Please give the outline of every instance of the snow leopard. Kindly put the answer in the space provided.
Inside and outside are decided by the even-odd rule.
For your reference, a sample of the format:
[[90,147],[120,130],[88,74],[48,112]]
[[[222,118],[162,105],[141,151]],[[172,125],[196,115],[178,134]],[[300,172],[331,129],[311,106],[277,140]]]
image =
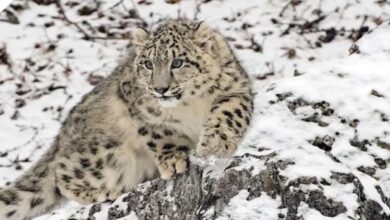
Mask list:
[[0,190],[0,219],[13,220],[29,219],[52,210],[62,201],[71,200],[84,204],[96,203],[114,199],[133,188],[138,184],[153,178],[171,179],[174,175],[184,175],[189,165],[189,156],[193,154],[199,157],[229,158],[233,155],[250,123],[253,110],[253,96],[248,76],[223,36],[204,22],[180,19],[165,21],[153,30],[138,28],[132,32],[131,47],[126,57],[109,76],[101,82],[70,111],[52,145],[40,160],[15,181]]

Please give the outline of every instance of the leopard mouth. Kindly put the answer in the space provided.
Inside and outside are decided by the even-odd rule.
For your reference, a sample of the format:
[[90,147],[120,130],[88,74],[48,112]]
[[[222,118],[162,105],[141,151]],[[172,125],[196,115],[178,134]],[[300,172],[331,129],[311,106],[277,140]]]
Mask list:
[[168,96],[164,96],[156,97],[156,98],[158,102],[161,107],[168,108],[177,107],[179,105],[180,101],[179,101],[182,96],[181,94],[177,94],[177,95]]
[[182,97],[182,94],[180,93],[178,94],[176,94],[168,96],[164,95],[160,97],[155,97],[161,100],[167,101],[178,100]]
[[162,101],[169,101],[178,100],[182,98],[182,91],[178,90],[173,92],[172,91],[170,92],[166,92],[165,94],[153,93],[152,93],[155,98]]

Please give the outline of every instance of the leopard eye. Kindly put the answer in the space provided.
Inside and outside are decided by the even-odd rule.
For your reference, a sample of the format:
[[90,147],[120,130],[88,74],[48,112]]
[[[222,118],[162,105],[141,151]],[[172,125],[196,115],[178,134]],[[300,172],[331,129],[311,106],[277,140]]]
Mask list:
[[153,63],[149,60],[148,60],[144,62],[145,67],[150,70],[154,69],[153,68]]
[[181,59],[173,59],[171,66],[171,68],[175,68],[173,69],[177,68],[180,68],[183,64],[183,60]]

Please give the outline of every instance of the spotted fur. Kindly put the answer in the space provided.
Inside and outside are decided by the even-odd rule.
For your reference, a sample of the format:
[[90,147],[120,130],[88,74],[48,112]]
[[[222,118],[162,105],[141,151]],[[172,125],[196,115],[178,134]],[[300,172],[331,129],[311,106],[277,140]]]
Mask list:
[[46,155],[32,168],[8,187],[0,190],[0,219],[27,219],[50,210],[63,199],[69,199],[85,204],[112,200],[141,182],[154,177],[158,174],[165,179],[170,179],[173,175],[186,172],[188,164],[188,155],[193,150],[200,156],[229,157],[234,153],[250,121],[253,105],[249,81],[247,76],[222,36],[205,24],[186,20],[172,20],[160,25],[157,29],[151,32],[139,28],[134,32],[132,41],[134,45],[128,56],[116,70],[90,93],[71,111],[53,145]]

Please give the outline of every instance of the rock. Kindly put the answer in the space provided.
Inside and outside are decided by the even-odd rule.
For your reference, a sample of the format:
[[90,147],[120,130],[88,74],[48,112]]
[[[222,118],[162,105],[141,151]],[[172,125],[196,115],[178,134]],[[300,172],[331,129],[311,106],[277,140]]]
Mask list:
[[[178,176],[169,181],[158,179],[142,184],[129,193],[125,194],[113,203],[96,204],[87,209],[88,214],[86,219],[95,219],[94,215],[103,210],[107,210],[107,220],[120,219],[133,213],[140,219],[181,219],[185,220],[206,219],[215,219],[224,215],[230,201],[242,191],[248,191],[247,200],[252,200],[266,194],[272,198],[280,198],[280,209],[287,211],[278,214],[279,218],[292,220],[299,219],[298,208],[301,202],[307,203],[310,208],[318,210],[323,216],[334,217],[347,211],[342,202],[338,202],[326,197],[320,189],[306,190],[301,189],[312,184],[320,187],[322,185],[316,177],[300,177],[288,183],[280,173],[281,168],[271,160],[274,156],[253,159],[255,163],[267,159],[266,168],[257,174],[253,174],[250,169],[240,167],[244,161],[238,158],[231,161],[227,169],[218,174],[206,173],[206,167],[193,164],[187,174]],[[380,205],[374,201],[365,199],[361,183],[353,174],[334,173],[331,178],[342,184],[348,184],[355,182],[357,196],[361,198],[359,204],[361,219],[387,219]],[[73,216],[68,219],[85,219]],[[109,207],[104,209],[103,205]]]

